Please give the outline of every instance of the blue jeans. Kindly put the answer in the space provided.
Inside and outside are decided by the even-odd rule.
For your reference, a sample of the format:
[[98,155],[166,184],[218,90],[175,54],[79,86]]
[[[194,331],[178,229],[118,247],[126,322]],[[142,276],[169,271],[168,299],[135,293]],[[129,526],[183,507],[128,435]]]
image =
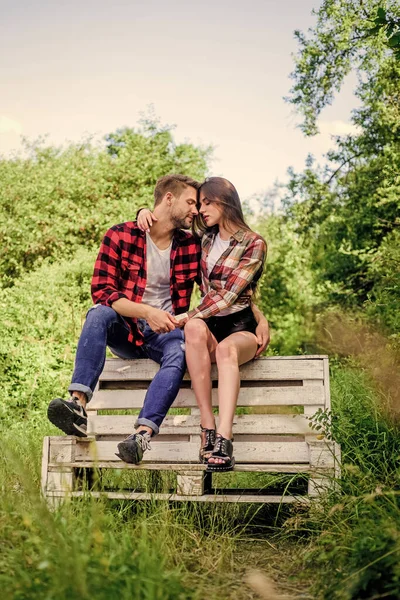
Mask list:
[[69,391],[80,391],[86,394],[89,402],[104,366],[107,345],[116,356],[126,359],[150,358],[160,364],[160,369],[150,384],[145,397],[143,407],[134,426],[145,425],[151,428],[154,434],[158,433],[161,424],[177,395],[186,369],[183,330],[177,329],[165,334],[158,334],[152,331],[148,324],[144,321],[139,322],[143,329],[144,339],[144,345],[139,347],[128,341],[128,328],[123,318],[110,307],[98,304],[89,309],[78,345],[73,376]]

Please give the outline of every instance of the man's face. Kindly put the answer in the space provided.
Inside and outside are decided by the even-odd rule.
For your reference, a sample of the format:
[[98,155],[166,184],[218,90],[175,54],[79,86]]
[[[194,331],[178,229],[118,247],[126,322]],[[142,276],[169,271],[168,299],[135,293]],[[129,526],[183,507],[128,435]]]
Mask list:
[[197,205],[197,190],[190,186],[186,186],[183,190],[180,195],[172,198],[171,211],[171,220],[176,228],[190,228],[194,217],[198,214]]

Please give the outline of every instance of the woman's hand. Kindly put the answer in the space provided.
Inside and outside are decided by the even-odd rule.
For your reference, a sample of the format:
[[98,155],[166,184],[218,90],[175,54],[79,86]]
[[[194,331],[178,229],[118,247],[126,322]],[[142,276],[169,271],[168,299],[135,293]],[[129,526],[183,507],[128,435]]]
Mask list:
[[158,220],[151,211],[147,208],[143,208],[138,212],[137,219],[137,225],[141,231],[150,232],[150,228],[154,222]]
[[255,355],[256,358],[263,352],[268,345],[270,341],[270,334],[268,321],[264,318],[259,321],[255,333],[259,347]]
[[179,328],[183,328],[184,326],[188,321],[188,315],[187,313],[183,313],[175,316],[175,319],[178,323],[177,327]]

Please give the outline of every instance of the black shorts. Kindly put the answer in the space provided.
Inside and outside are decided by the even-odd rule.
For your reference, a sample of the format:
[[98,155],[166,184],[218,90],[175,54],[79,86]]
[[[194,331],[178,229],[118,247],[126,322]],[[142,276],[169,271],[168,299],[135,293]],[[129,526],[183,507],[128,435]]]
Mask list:
[[254,334],[257,326],[251,306],[244,309],[233,314],[219,317],[211,317],[205,320],[205,322],[213,335],[214,335],[218,342],[220,342],[231,334],[242,331],[248,331]]

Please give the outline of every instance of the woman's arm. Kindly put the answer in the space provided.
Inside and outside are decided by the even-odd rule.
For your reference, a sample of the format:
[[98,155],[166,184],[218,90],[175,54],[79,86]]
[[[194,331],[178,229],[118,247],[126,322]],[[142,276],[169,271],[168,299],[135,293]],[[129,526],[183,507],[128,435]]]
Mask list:
[[255,333],[259,347],[256,353],[255,357],[259,356],[266,348],[270,342],[270,335],[269,324],[267,319],[256,305],[252,304],[252,309],[253,313],[258,325],[257,326]]

